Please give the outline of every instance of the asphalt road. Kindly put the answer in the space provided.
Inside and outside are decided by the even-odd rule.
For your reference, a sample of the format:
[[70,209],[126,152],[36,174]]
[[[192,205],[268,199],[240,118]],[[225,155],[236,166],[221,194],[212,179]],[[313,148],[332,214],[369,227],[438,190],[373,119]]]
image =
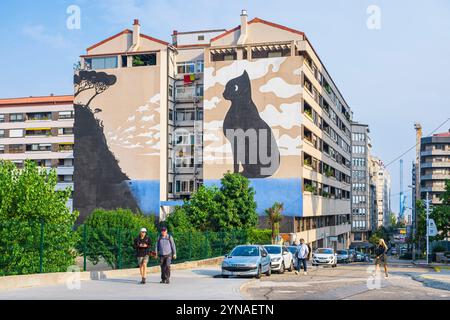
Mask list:
[[420,282],[413,280],[411,276],[431,272],[427,268],[413,266],[409,262],[391,261],[389,265],[390,277],[386,280],[382,275],[374,280],[372,276],[372,264],[355,263],[347,265],[340,265],[336,268],[310,267],[308,275],[296,275],[292,272],[287,272],[283,275],[273,274],[269,277],[264,276],[259,280],[234,278],[224,279],[220,278],[220,267],[208,267],[191,270],[173,271],[170,285],[159,284],[159,274],[149,274],[146,285],[138,285],[139,277],[134,277],[87,281],[80,281],[80,289],[70,289],[65,285],[58,285],[43,287],[24,288],[6,291],[0,291],[0,299],[23,299],[32,300],[36,299],[77,300],[107,299],[144,300],[190,300],[291,299],[307,300],[312,299],[388,299],[411,299],[416,300],[439,299],[450,300],[450,291],[434,289],[425,286]]
[[354,263],[346,265],[340,265],[336,268],[322,267],[310,267],[306,276],[301,272],[299,276],[288,272],[282,275],[277,275],[263,278],[259,281],[253,281],[246,284],[241,291],[245,299],[255,299],[270,300],[274,299],[309,300],[398,300],[450,300],[450,291],[430,288],[412,279],[411,276],[431,272],[426,268],[413,266],[408,262],[392,261],[388,264],[389,276],[388,280],[384,278],[384,273],[379,273],[374,279],[373,275],[373,265],[364,263]]

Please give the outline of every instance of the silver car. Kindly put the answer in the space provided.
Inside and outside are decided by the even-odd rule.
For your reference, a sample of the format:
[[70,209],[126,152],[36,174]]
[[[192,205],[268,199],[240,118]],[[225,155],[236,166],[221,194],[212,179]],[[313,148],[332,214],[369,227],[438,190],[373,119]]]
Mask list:
[[239,245],[234,248],[229,255],[226,255],[222,263],[222,277],[226,278],[230,276],[253,276],[259,279],[263,273],[270,277],[271,273],[271,260],[269,254],[263,246],[259,245]]

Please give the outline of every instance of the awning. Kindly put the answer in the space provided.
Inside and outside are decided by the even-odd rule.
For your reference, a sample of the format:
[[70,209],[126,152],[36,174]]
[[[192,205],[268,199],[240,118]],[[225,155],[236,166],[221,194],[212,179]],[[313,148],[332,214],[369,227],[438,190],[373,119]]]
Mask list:
[[370,248],[374,247],[374,245],[368,242],[352,242],[349,247],[352,248]]
[[34,131],[47,130],[51,130],[51,128],[27,128],[24,130],[29,131]]

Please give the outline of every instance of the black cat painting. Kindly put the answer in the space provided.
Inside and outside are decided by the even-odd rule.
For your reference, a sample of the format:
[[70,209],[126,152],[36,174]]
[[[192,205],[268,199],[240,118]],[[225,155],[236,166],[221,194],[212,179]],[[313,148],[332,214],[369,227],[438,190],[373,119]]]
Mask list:
[[[280,163],[280,154],[276,140],[270,127],[260,116],[257,108],[252,99],[251,91],[251,82],[248,74],[245,70],[242,75],[229,81],[226,85],[223,97],[227,100],[231,101],[231,105],[225,117],[223,124],[223,130],[224,134],[231,144],[233,155],[234,173],[239,173],[248,178],[266,178],[271,176],[278,170]],[[241,164],[243,171],[239,172]]]

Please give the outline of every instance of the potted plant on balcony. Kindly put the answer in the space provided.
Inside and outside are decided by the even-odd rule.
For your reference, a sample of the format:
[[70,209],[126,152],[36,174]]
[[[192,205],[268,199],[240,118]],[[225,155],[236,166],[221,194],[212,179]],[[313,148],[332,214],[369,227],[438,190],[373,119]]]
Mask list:
[[313,185],[307,184],[305,186],[305,191],[309,192],[314,193],[316,189]]

